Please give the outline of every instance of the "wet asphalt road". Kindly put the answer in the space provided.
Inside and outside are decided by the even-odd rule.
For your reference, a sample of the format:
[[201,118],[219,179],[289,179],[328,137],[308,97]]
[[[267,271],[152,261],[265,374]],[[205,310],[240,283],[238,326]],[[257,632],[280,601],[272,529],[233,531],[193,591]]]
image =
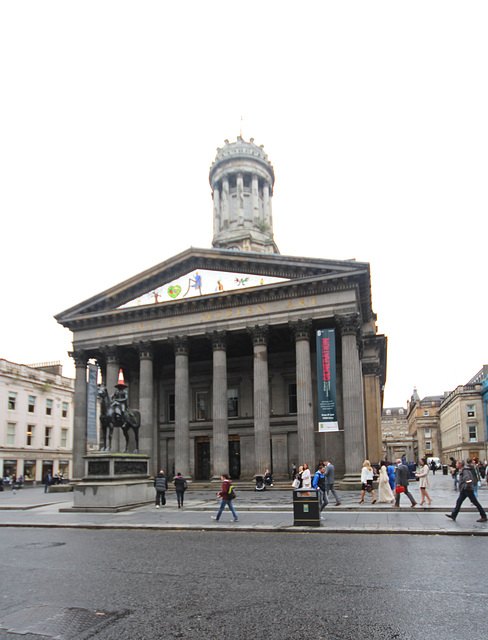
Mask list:
[[[113,640],[192,639],[228,639],[259,638],[265,640],[375,639],[486,638],[486,605],[488,592],[486,539],[482,538],[425,536],[288,534],[247,532],[158,532],[144,531],[0,529],[2,585],[0,612],[0,640],[38,640],[57,637],[61,640],[88,638]],[[80,614],[76,625],[69,623],[73,612]]]

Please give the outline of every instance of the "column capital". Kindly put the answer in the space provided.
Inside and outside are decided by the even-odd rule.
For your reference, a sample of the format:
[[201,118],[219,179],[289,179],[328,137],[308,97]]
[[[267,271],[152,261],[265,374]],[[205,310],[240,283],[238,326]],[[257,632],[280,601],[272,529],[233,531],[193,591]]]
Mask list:
[[176,336],[170,339],[175,351],[175,355],[188,355],[189,349],[188,336],[184,335]]
[[381,376],[381,371],[382,373],[381,367],[379,363],[371,362],[363,362],[362,365],[363,375],[370,375]]
[[335,316],[335,321],[339,328],[342,336],[347,335],[356,335],[358,338],[360,334],[360,327],[359,314],[351,314],[347,315],[339,315]]
[[310,341],[312,328],[312,319],[299,319],[296,321],[290,321],[289,326],[291,330],[296,341],[301,340],[305,340]]
[[83,350],[76,350],[68,352],[68,355],[74,359],[76,368],[81,368],[85,367],[86,369],[88,358],[88,354]]
[[222,350],[226,351],[227,347],[227,331],[210,331],[206,333],[206,337],[211,341],[213,351]]
[[134,345],[138,352],[140,360],[146,359],[147,360],[153,360],[153,344],[149,341],[139,341],[134,343]]
[[249,332],[252,338],[253,342],[253,346],[262,345],[267,345],[269,337],[269,327],[266,325],[256,325],[253,327],[248,328],[248,332]]
[[111,345],[105,345],[100,348],[101,352],[105,358],[107,363],[117,364],[119,357],[118,347]]

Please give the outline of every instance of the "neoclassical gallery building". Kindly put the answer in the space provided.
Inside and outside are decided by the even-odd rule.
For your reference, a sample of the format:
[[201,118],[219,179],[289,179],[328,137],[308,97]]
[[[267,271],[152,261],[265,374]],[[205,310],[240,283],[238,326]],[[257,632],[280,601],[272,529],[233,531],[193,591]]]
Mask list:
[[[333,460],[338,475],[357,477],[366,456],[376,463],[381,457],[381,413],[386,372],[387,337],[378,334],[372,305],[369,263],[280,255],[273,237],[272,210],[274,171],[263,148],[240,138],[218,150],[209,175],[213,196],[214,248],[191,248],[122,283],[57,315],[57,320],[73,332],[73,356],[76,365],[74,443],[74,478],[81,478],[86,447],[87,407],[87,362],[97,362],[108,391],[112,394],[121,368],[129,391],[129,406],[141,411],[140,452],[151,456],[151,471],[162,468],[170,475],[175,471],[195,480],[205,480],[229,472],[232,478],[246,480],[270,468],[276,479],[289,477],[291,466],[307,462],[312,469],[321,458]],[[335,353],[336,429],[319,432],[317,331],[332,330]]]

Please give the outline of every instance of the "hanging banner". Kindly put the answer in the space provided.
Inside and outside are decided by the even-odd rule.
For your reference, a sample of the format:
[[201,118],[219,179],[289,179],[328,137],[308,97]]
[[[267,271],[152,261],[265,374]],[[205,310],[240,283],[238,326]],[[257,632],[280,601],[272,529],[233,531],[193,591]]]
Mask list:
[[98,388],[97,384],[98,376],[98,365],[88,364],[87,402],[87,444],[98,444],[97,431],[97,394]]
[[318,432],[331,432],[339,430],[337,415],[336,376],[335,329],[317,330],[317,369],[318,391]]

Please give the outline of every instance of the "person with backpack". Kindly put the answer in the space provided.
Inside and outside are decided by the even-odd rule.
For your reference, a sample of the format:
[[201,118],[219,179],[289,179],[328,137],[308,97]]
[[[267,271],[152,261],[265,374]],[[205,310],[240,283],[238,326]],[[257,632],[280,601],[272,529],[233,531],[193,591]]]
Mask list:
[[474,490],[475,479],[470,469],[465,464],[463,460],[459,460],[456,464],[459,471],[459,495],[454,509],[451,514],[444,514],[449,518],[455,521],[460,510],[462,504],[467,497],[478,510],[481,517],[476,522],[487,522],[487,516],[485,511],[476,498]]
[[185,490],[187,489],[187,484],[186,480],[182,477],[181,473],[177,473],[176,478],[175,476],[174,482],[177,499],[178,504],[178,508],[183,508]]
[[221,474],[222,487],[221,491],[217,493],[217,496],[221,498],[220,506],[218,512],[216,516],[211,516],[212,520],[219,521],[221,515],[225,507],[228,506],[233,515],[233,519],[236,523],[239,519],[238,516],[233,506],[232,501],[235,497],[235,492],[231,482],[228,474]]
[[314,475],[312,482],[313,489],[319,489],[320,505],[320,512],[326,507],[328,503],[328,499],[326,489],[325,464],[324,466],[323,462]]
[[167,483],[165,475],[163,470],[160,471],[155,479],[154,484],[156,491],[155,505],[157,509],[160,507],[160,503],[163,507],[166,504],[165,493],[167,489]]

